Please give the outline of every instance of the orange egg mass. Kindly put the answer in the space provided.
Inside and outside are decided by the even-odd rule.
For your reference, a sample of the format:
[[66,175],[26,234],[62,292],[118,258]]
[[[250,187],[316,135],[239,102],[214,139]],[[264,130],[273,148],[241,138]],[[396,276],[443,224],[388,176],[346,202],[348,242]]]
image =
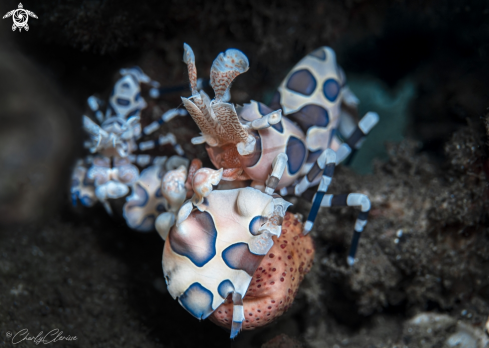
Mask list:
[[[314,249],[312,237],[302,235],[303,225],[296,215],[290,213],[286,213],[282,227],[282,233],[280,238],[273,237],[274,244],[267,255],[263,259],[253,276],[252,280],[243,301],[245,320],[242,326],[243,330],[248,330],[267,325],[282,315],[291,305],[297,293],[299,286],[303,279],[305,274],[309,272],[313,262],[314,254]],[[233,315],[233,300],[229,299],[216,309],[209,318],[217,325],[230,329]]]

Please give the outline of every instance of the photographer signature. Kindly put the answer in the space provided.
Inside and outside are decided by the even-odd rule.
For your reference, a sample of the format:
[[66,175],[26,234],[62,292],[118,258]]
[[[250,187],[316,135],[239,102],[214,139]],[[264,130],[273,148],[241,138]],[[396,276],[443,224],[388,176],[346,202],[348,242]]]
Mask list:
[[50,331],[45,334],[42,331],[35,336],[30,335],[28,329],[23,329],[14,334],[7,332],[6,335],[9,339],[11,336],[11,340],[14,345],[19,343],[23,341],[31,341],[37,345],[41,344],[48,344],[60,341],[76,341],[78,336],[71,336],[69,335],[63,336],[63,332],[56,328]]

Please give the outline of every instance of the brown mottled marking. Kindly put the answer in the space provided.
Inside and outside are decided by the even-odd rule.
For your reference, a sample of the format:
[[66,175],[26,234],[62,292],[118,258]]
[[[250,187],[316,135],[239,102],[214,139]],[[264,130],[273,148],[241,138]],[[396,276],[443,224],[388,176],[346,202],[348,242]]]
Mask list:
[[186,98],[181,97],[182,101],[184,105],[188,112],[195,122],[203,134],[213,136],[214,134],[213,126],[205,116],[200,108],[196,106],[193,102]]
[[218,100],[222,99],[227,89],[232,82],[241,72],[234,70],[223,72],[217,70],[211,69],[211,85],[215,93],[215,99]]
[[238,116],[232,104],[224,103],[218,103],[211,106],[219,122],[225,132],[221,135],[224,140],[231,143],[235,144],[246,141],[248,136],[248,133],[239,120]]
[[191,56],[190,52],[186,52],[186,58],[188,71],[190,84],[192,93],[196,93],[197,91],[197,72],[196,68],[195,63],[191,58]]
[[215,116],[211,115],[212,111],[210,105],[211,101],[208,95],[204,91],[200,91],[201,98],[194,98],[194,102],[201,110],[203,114],[212,126],[214,134],[217,138],[222,138],[225,131],[218,121]]

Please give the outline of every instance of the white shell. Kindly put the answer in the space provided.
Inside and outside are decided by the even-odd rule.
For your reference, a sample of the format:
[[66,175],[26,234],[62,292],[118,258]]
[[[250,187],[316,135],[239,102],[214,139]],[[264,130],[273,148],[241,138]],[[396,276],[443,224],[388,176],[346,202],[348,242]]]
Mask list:
[[[228,293],[222,289],[231,289],[242,296],[245,295],[255,270],[262,258],[273,244],[272,236],[280,233],[282,220],[289,203],[278,197],[273,197],[250,187],[231,190],[215,190],[209,193],[204,201],[189,214],[189,202],[185,206],[185,218],[172,228],[166,241],[163,257],[163,268],[169,291],[173,298],[178,299],[182,306],[199,319],[204,319],[223,303]],[[272,228],[267,228],[267,223],[272,224],[280,222]]]

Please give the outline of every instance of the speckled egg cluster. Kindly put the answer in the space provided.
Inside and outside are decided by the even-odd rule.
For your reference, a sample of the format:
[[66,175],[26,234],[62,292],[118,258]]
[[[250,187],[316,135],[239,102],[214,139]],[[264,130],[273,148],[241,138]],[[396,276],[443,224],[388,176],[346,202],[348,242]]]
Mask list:
[[[304,236],[302,232],[302,224],[297,215],[286,213],[282,227],[282,233],[280,238],[274,237],[274,244],[255,272],[247,292],[243,300],[245,319],[242,328],[248,330],[267,325],[283,314],[291,305],[297,293],[299,286],[305,275],[311,268],[314,256],[314,248],[312,239],[310,235]],[[216,324],[230,329],[233,315],[233,300],[229,299],[224,303],[208,318]]]

